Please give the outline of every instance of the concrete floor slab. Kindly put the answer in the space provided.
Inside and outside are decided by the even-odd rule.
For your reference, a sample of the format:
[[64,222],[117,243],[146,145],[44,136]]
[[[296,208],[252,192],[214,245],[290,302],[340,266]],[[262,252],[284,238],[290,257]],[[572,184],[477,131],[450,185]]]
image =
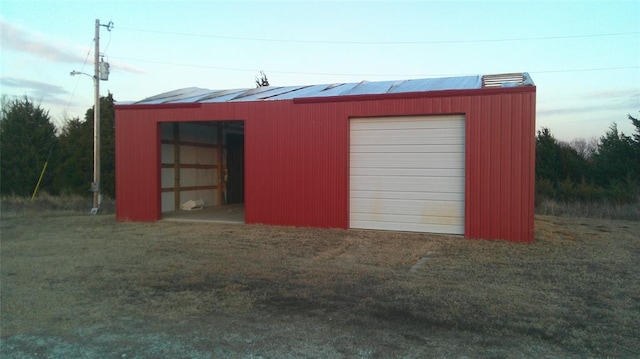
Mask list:
[[173,221],[186,221],[207,222],[230,223],[236,223],[245,224],[244,208],[244,204],[230,204],[232,205],[227,205],[206,207],[202,209],[190,210],[182,210],[162,213],[162,220]]

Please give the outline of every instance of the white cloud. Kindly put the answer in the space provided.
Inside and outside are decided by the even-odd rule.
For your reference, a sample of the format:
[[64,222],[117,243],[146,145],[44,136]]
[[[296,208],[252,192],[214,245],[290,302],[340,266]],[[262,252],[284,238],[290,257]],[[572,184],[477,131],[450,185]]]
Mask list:
[[537,114],[547,116],[574,114],[578,115],[586,113],[599,112],[603,111],[627,113],[635,109],[640,109],[640,92],[636,89],[627,89],[625,90],[608,90],[594,92],[578,95],[564,101],[556,101],[547,103],[547,106],[538,106]]
[[59,86],[42,82],[19,78],[9,77],[0,77],[0,84],[4,86],[25,89],[33,90],[37,92],[49,94],[50,95],[67,94],[68,92]]
[[[86,59],[74,51],[58,46],[51,40],[42,38],[42,36],[37,35],[16,27],[0,19],[0,42],[4,51],[9,50],[24,53],[53,62],[64,63],[85,63]],[[144,71],[135,67],[122,63],[115,63],[113,67],[127,72],[139,74],[144,73]]]
[[49,41],[39,38],[35,35],[17,28],[4,21],[0,20],[0,40],[4,49],[9,50],[26,53],[55,62],[70,63],[80,63],[84,62],[84,58],[68,50],[59,48],[54,44]]

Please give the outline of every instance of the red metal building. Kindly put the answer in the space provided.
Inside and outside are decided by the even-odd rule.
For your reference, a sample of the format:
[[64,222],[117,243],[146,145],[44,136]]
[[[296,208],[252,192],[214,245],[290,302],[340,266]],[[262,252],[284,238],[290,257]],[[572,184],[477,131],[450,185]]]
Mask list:
[[265,87],[256,89],[219,91],[191,88],[158,95],[135,103],[116,106],[116,216],[118,221],[157,221],[167,212],[177,210],[185,200],[201,198],[210,206],[244,202],[246,223],[333,228],[366,228],[463,234],[465,238],[494,239],[522,242],[533,241],[535,149],[535,119],[536,89],[527,73],[499,75],[293,87]]

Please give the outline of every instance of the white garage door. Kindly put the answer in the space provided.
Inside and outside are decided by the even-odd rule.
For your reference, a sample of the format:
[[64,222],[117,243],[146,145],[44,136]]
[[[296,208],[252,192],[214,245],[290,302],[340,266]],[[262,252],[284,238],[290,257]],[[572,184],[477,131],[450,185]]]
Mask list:
[[356,228],[441,233],[464,234],[465,140],[465,115],[448,115],[444,116],[429,116],[362,118],[350,119],[350,228]]

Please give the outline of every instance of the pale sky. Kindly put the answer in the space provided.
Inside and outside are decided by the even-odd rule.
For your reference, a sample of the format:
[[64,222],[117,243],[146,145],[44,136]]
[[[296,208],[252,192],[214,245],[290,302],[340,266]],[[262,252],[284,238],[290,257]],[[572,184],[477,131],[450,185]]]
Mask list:
[[398,1],[313,2],[307,1],[270,2],[208,1],[63,1],[0,0],[1,43],[0,93],[12,97],[26,95],[46,109],[58,125],[66,118],[81,117],[93,104],[93,80],[87,76],[69,76],[72,70],[93,74],[94,25],[97,18],[104,26],[113,21],[113,30],[100,27],[100,52],[111,66],[110,79],[100,83],[101,96],[111,92],[117,101],[135,101],[164,92],[189,87],[215,89],[252,88],[260,70],[265,70],[271,84],[284,86],[392,80],[517,72],[529,72],[537,87],[537,128],[548,127],[556,138],[567,141],[580,137],[600,137],[614,121],[626,135],[634,131],[626,115],[640,116],[640,1],[506,1],[502,2],[470,1],[466,2]]

